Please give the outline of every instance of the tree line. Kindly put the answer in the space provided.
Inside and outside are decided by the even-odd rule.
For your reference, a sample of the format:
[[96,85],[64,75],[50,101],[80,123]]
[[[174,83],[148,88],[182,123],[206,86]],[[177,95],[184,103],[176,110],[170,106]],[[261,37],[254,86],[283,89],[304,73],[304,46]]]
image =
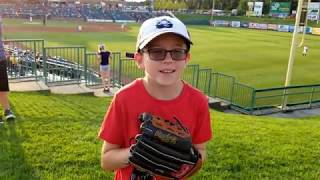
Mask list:
[[[298,2],[298,0],[153,0],[154,8],[157,10],[165,9],[169,10],[186,9],[199,10],[197,9],[206,10],[213,9],[213,4],[215,9],[230,11],[233,9],[237,9],[239,13],[244,13],[247,9],[247,3],[251,1],[257,1],[264,2],[264,6],[263,11],[264,14],[269,12],[270,4],[272,2],[291,2],[291,9],[294,10],[296,9]],[[320,2],[320,0],[313,0],[310,2]],[[146,1],[147,4],[152,2],[152,0],[150,1]]]

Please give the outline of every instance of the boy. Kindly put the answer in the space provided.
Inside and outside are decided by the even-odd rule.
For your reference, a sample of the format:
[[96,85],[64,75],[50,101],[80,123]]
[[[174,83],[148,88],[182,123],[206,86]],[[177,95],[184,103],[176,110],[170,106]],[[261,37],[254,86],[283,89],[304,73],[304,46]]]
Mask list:
[[[180,78],[190,58],[189,50],[192,43],[185,25],[178,19],[165,16],[152,18],[144,22],[141,26],[137,41],[135,59],[138,67],[144,70],[145,74],[144,78],[138,79],[127,85],[117,92],[106,114],[105,119],[100,130],[99,137],[104,141],[101,154],[101,164],[103,169],[109,171],[116,170],[114,179],[119,180],[129,180],[133,171],[133,167],[128,162],[130,146],[135,143],[135,137],[139,132],[140,123],[138,116],[144,112],[148,112],[166,119],[171,120],[175,117],[190,131],[192,138],[192,142],[202,156],[203,161],[205,158],[205,143],[210,140],[212,136],[207,99],[205,95],[182,80]],[[160,179],[157,176],[152,179]]]
[[99,44],[99,49],[97,55],[98,56],[100,56],[100,61],[101,59],[100,66],[100,73],[102,81],[103,89],[104,87],[103,92],[109,92],[110,90],[111,85],[110,76],[110,71],[109,62],[111,58],[111,54],[110,52],[105,50],[105,46],[106,45],[102,44],[100,46]]
[[[11,120],[15,119],[15,117],[13,113],[10,109],[10,106],[8,98],[9,87],[8,83],[7,68],[7,63],[4,49],[2,41],[2,20],[0,16],[0,103],[2,106],[4,110],[5,121],[6,120]],[[1,117],[0,119],[0,125],[2,122]]]

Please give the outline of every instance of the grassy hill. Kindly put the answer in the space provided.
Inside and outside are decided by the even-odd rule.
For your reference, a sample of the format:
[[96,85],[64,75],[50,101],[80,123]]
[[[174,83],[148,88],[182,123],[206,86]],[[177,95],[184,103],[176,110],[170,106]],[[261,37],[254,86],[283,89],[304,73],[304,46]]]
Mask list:
[[[81,95],[55,95],[44,93],[10,93],[12,106],[17,116],[17,121],[10,123],[6,122],[0,129],[0,179],[111,179],[113,173],[105,173],[100,168],[100,159],[101,141],[96,137],[106,109],[110,102],[111,98],[103,98]],[[214,139],[210,141],[207,147],[208,159],[203,169],[193,179],[317,179],[320,175],[320,142],[320,117],[296,119],[285,119],[227,114],[211,110],[211,115],[214,134]]]

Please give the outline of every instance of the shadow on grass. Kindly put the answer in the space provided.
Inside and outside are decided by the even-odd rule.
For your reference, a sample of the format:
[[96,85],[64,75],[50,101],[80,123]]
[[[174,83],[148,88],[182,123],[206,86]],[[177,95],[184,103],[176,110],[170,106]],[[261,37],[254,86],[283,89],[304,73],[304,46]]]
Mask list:
[[[22,145],[24,141],[24,136],[23,129],[21,132],[20,130],[22,126],[21,121],[19,121],[19,114],[15,113],[18,119],[15,120],[5,121],[5,123],[0,126],[0,179],[41,179],[36,176],[32,166],[27,162],[25,155],[25,151]],[[0,112],[2,112],[1,108]]]

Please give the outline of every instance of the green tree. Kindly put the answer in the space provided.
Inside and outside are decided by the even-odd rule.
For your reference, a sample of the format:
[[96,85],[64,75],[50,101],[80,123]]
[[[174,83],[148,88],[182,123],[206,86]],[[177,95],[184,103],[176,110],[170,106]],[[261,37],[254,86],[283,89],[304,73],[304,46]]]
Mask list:
[[244,15],[247,9],[247,4],[248,0],[240,0],[240,1],[237,8],[238,12],[238,15]]

